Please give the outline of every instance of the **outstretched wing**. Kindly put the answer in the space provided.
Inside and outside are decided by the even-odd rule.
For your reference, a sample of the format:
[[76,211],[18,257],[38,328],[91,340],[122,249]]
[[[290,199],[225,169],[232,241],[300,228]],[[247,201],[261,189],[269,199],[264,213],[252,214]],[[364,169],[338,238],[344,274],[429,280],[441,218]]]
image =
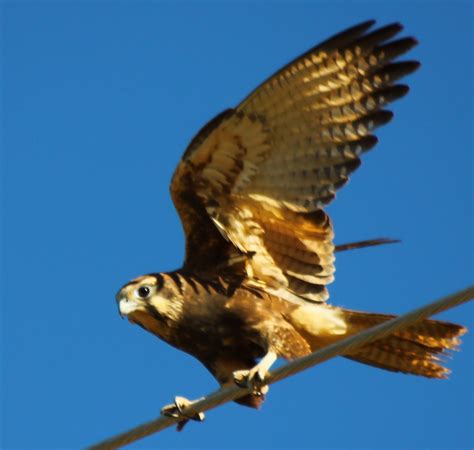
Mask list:
[[333,229],[329,218],[322,208],[334,198],[336,190],[346,183],[350,174],[360,165],[360,154],[374,146],[378,140],[370,133],[393,118],[392,113],[383,109],[386,104],[405,95],[409,87],[395,83],[399,79],[417,69],[418,62],[392,62],[416,44],[413,38],[393,39],[403,28],[398,24],[392,24],[368,33],[374,22],[370,21],[344,31],[307,52],[277,72],[246,98],[237,108],[223,112],[201,130],[186,150],[173,178],[171,188],[173,200],[182,220],[187,240],[185,267],[213,278],[227,270],[243,273],[248,284],[257,286],[291,301],[323,301],[328,297],[326,285],[334,279],[334,260]]

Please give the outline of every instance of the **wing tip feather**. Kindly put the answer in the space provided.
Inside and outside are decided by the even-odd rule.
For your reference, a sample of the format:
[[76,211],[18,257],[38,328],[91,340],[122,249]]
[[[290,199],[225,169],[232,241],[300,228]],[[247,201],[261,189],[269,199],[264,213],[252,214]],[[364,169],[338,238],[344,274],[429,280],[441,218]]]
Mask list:
[[345,29],[342,31],[330,37],[322,42],[309,51],[320,50],[332,50],[337,47],[341,45],[346,45],[350,44],[353,40],[359,37],[364,35],[369,29],[375,25],[376,21],[377,20],[372,19],[364,21]]

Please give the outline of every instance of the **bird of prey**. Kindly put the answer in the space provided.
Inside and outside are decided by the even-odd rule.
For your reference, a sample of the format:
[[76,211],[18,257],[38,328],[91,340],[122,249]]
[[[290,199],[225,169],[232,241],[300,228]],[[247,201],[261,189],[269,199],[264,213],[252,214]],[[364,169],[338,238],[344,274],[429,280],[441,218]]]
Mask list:
[[[417,44],[412,37],[399,38],[402,25],[392,24],[370,31],[375,21],[368,21],[343,31],[311,49],[276,72],[235,107],[224,111],[202,128],[189,144],[173,176],[170,189],[174,204],[181,218],[186,238],[186,252],[183,267],[173,272],[154,273],[136,278],[123,286],[116,297],[121,315],[175,347],[196,357],[222,385],[234,383],[251,387],[252,391],[235,401],[246,406],[260,407],[266,391],[265,376],[276,358],[293,359],[306,355],[338,340],[390,319],[391,315],[360,312],[329,305],[327,287],[334,279],[334,251],[382,243],[377,240],[335,247],[332,223],[325,209],[361,162],[360,157],[378,142],[372,131],[391,120],[393,114],[384,107],[408,93],[408,87],[397,81],[419,68],[416,61],[394,61]],[[449,322],[426,320],[343,356],[381,369],[444,379],[449,371],[440,364],[440,356],[457,346],[465,328]]]

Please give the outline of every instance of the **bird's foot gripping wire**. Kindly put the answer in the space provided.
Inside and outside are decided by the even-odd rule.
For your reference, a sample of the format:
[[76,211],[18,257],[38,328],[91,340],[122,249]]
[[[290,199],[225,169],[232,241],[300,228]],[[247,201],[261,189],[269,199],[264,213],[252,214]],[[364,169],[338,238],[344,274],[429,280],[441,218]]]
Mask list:
[[277,358],[277,354],[271,351],[266,354],[256,366],[249,370],[240,370],[233,372],[234,382],[240,387],[252,389],[252,394],[259,396],[266,394],[270,388],[265,383],[265,379],[271,366]]
[[201,422],[205,420],[205,414],[202,412],[194,413],[190,415],[186,414],[184,410],[201,399],[192,401],[191,401],[183,397],[176,396],[173,404],[165,405],[161,410],[161,415],[176,418],[182,418],[177,425],[177,431],[181,431],[187,423],[191,420]]

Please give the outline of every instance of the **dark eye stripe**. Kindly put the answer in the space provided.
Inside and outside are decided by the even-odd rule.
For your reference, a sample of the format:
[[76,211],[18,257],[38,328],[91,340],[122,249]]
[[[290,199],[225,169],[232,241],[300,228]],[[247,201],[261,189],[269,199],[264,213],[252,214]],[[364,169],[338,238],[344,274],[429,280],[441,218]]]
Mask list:
[[148,275],[156,279],[156,290],[159,291],[163,288],[164,284],[164,280],[163,276],[159,273],[153,273]]

